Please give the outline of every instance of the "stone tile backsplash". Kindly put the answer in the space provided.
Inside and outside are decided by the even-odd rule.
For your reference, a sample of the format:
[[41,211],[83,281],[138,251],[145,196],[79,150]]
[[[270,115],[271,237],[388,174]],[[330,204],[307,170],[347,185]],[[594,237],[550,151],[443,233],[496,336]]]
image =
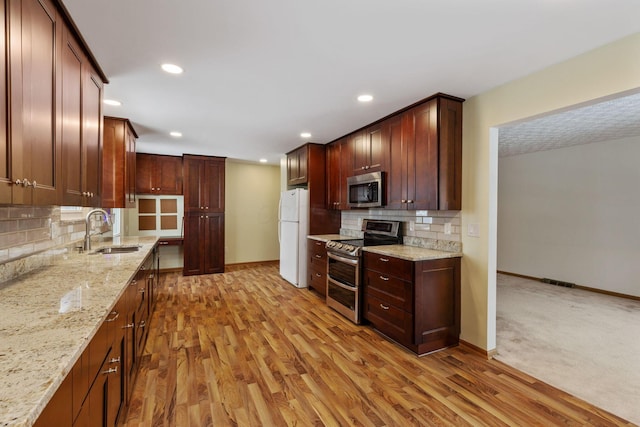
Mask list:
[[402,234],[404,238],[404,244],[432,249],[457,252],[462,252],[460,211],[410,211],[396,210],[370,209],[368,210],[356,210],[342,211],[341,218],[341,234],[358,237],[362,235],[361,227],[363,219],[385,219],[402,221]]
[[82,240],[85,233],[85,225],[83,220],[69,221],[61,221],[60,206],[37,207],[33,206],[8,206],[0,208],[0,283],[47,264],[50,258],[48,250]]

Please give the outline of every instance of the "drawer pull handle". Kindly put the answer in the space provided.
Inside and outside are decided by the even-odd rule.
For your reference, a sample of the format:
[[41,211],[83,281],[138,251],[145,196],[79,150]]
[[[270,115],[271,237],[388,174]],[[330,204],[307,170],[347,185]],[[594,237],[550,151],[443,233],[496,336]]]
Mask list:
[[379,278],[384,281],[388,281],[389,279],[390,278],[380,275]]
[[145,292],[145,288],[141,288],[139,289],[139,293],[140,293],[144,294]]
[[379,260],[382,262],[389,262],[389,259],[380,257]]
[[320,242],[315,242],[315,245],[320,246],[321,246],[322,243]]
[[102,371],[102,374],[107,375],[114,373],[117,373],[118,371],[117,367],[113,367],[115,368],[110,368],[105,371]]
[[129,323],[131,324],[128,324],[122,327],[122,329],[134,328],[133,327],[135,326],[134,323]]
[[146,326],[146,322],[143,320],[141,323],[140,321],[139,328],[144,328]]
[[380,306],[383,310],[389,310],[390,307],[381,303]]
[[113,317],[105,320],[107,321],[105,322],[112,322],[116,320],[119,316],[119,313],[116,311],[114,311],[110,314],[114,316]]
[[322,258],[322,256],[317,254],[316,253],[315,258],[320,259]]
[[114,363],[120,363],[120,357],[116,357],[118,358],[111,358],[109,361],[109,363],[113,364]]
[[322,275],[318,273],[315,273],[316,277],[322,277]]

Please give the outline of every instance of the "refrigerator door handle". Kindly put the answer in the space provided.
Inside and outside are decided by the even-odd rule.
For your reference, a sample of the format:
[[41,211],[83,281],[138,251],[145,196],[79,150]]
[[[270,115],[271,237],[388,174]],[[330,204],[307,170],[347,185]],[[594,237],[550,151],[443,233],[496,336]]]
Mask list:
[[281,242],[281,219],[282,201],[282,197],[279,202],[278,215],[278,240],[280,244]]

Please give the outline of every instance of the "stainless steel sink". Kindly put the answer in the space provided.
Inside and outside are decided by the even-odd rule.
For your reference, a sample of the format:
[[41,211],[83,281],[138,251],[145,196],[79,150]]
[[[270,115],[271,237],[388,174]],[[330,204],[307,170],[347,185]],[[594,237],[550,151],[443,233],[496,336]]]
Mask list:
[[135,245],[131,246],[111,246],[103,247],[94,251],[94,253],[108,254],[125,253],[135,252],[139,250],[141,246]]

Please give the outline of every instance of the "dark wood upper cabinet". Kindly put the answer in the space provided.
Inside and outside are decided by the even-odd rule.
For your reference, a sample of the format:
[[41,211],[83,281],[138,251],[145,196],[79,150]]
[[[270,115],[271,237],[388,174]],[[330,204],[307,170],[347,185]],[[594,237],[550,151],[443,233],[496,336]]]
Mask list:
[[287,153],[287,183],[289,187],[303,186],[308,184],[308,166],[309,162],[308,151],[308,146],[304,145],[291,152]]
[[382,137],[382,128],[381,124],[375,124],[350,136],[350,140],[353,164],[351,175],[356,175],[384,170],[385,162],[389,153],[389,147]]
[[172,156],[138,153],[136,153],[136,193],[141,194],[172,195],[183,195],[183,190],[182,156]]
[[185,212],[224,212],[225,165],[225,157],[215,157],[191,155],[185,154],[183,158],[184,184],[184,200]]
[[102,114],[101,105],[103,84],[70,30],[65,28],[63,41],[61,74],[62,86],[62,130],[60,139],[62,154],[62,204],[74,206],[101,206],[100,167],[102,136]]
[[60,202],[61,188],[60,170],[61,164],[61,145],[57,143],[59,129],[57,117],[60,96],[59,87],[59,49],[62,36],[63,25],[54,3],[46,0],[26,0],[19,2],[9,2],[11,46],[17,47],[10,52],[11,66],[10,70],[11,128],[11,176],[14,183],[12,190],[12,203],[19,204],[50,205]]
[[105,117],[103,123],[103,139],[102,207],[109,208],[126,208],[135,207],[135,182],[136,164],[135,142],[137,135],[128,119],[111,117]]
[[[0,60],[0,163],[0,203],[42,205],[82,204],[100,205],[99,177],[102,86],[107,80],[83,40],[61,2],[56,0],[5,1],[0,6],[0,15],[5,28],[0,37],[0,48],[3,54]],[[84,82],[90,73],[94,74],[95,88],[91,88]],[[94,123],[98,123],[96,128],[89,129]],[[87,174],[87,170],[93,171],[93,175]]]
[[406,111],[399,116],[401,123],[397,121],[398,117],[388,125],[383,133],[391,145],[387,185],[387,209],[429,210],[461,210],[462,150],[462,99],[445,96],[436,96]]
[[346,136],[326,146],[327,166],[327,205],[328,209],[337,210],[344,210],[348,209],[346,179],[352,169],[352,153],[350,141]]

